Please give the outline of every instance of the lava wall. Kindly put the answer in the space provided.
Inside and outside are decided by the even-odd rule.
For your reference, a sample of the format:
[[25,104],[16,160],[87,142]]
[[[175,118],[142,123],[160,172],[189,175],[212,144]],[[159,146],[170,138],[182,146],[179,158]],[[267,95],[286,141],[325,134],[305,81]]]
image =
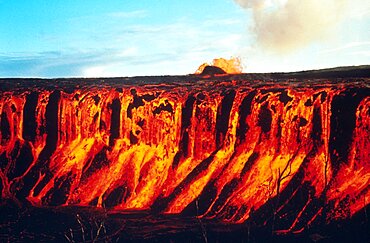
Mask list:
[[58,82],[51,80],[41,82],[33,81],[32,85],[1,90],[0,103],[1,126],[0,167],[0,187],[2,200],[10,198],[37,206],[45,205],[50,206],[71,205],[104,207],[119,210],[150,210],[154,213],[171,213],[219,219],[225,222],[241,223],[253,217],[260,225],[272,220],[280,220],[281,232],[299,231],[315,222],[318,217],[327,221],[350,217],[370,203],[370,95],[369,80],[344,80],[340,81],[318,80],[251,81],[224,76],[220,78],[208,79],[195,78],[185,82],[164,82],[92,81],[80,86],[70,79]]

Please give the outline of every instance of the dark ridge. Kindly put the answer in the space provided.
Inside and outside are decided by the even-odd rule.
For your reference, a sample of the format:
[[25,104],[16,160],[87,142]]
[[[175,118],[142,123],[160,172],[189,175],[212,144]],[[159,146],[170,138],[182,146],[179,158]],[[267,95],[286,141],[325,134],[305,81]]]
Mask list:
[[196,198],[185,208],[181,214],[181,215],[188,216],[199,216],[205,214],[208,209],[216,198],[217,196],[217,188],[215,185],[215,180],[210,180],[204,188],[200,195]]
[[[348,193],[346,196],[342,198],[339,202],[336,200],[328,200],[325,204],[322,211],[322,214],[325,221],[333,220],[333,216],[337,219],[341,218],[343,219],[348,218],[346,219],[350,218],[351,212],[350,207],[349,207],[351,199],[350,199]],[[333,214],[334,212],[335,216]]]
[[99,117],[99,112],[96,112],[93,118],[93,122],[96,123]]
[[17,110],[14,104],[13,104],[10,106],[13,113],[15,113]]
[[1,144],[4,144],[4,142],[6,143],[10,138],[11,137],[10,126],[7,116],[7,114],[3,111],[1,114],[1,125],[0,123],[1,129],[1,135],[2,139]]
[[109,147],[105,146],[97,153],[91,161],[91,163],[86,163],[83,168],[82,172],[81,181],[84,181],[97,171],[104,167],[109,165],[110,161],[108,160],[107,155],[108,148]]
[[3,181],[1,176],[0,178],[0,200],[2,200],[3,188]]
[[243,99],[239,108],[239,117],[238,126],[236,131],[236,135],[239,141],[237,142],[241,143],[245,140],[247,131],[248,131],[249,127],[246,121],[246,118],[251,114],[252,104],[253,99],[256,95],[256,91],[254,90],[250,92],[249,92],[247,96]]
[[230,181],[223,187],[221,192],[217,199],[213,205],[210,211],[209,216],[214,216],[222,207],[225,203],[226,201],[234,191],[234,190],[239,184],[239,182],[237,178],[235,178]]
[[303,104],[308,107],[308,106],[312,106],[313,104],[312,100],[310,99],[309,99]]
[[31,93],[27,95],[25,104],[23,112],[23,133],[22,135],[24,139],[33,142],[35,141],[37,124],[36,119],[36,109],[38,101],[38,93],[34,92]]
[[20,140],[16,140],[14,145],[10,154],[10,158],[16,158],[18,155],[21,147]]
[[130,90],[130,92],[134,97],[137,96],[137,90],[133,88],[133,89]]
[[99,197],[95,197],[94,199],[89,202],[89,206],[93,206],[93,207],[97,206]]
[[209,65],[205,67],[200,75],[211,75],[222,74],[226,74],[226,73],[222,68],[215,66],[211,66]]
[[[180,150],[185,158],[188,156],[189,150],[188,152],[189,138],[189,134],[187,130],[185,130],[182,135],[181,142],[180,140],[181,146],[181,150]],[[173,168],[176,168],[177,164],[176,166]]]
[[281,151],[281,144],[282,132],[282,128],[281,123],[282,125],[282,119],[281,115],[279,115],[277,123],[277,128],[276,137],[278,138],[277,141],[277,148],[276,152],[278,155]]
[[20,149],[18,156],[17,156],[14,164],[14,168],[10,171],[9,172],[8,176],[9,180],[11,180],[24,174],[26,171],[31,165],[33,161],[33,156],[32,152],[31,147],[28,142],[25,142],[23,146]]
[[272,92],[269,90],[264,90],[266,91],[262,93],[267,93],[265,94],[261,96],[257,96],[256,98],[256,102],[261,104],[266,101],[269,96],[269,93],[267,92]]
[[127,117],[131,119],[132,119],[132,110],[134,107],[134,106],[131,102],[128,106],[127,111]]
[[[292,230],[299,230],[303,228],[307,229],[308,223],[311,219],[312,220],[316,213],[325,205],[325,201],[321,198],[313,198],[312,200],[306,207],[303,214],[301,216],[296,225]],[[319,221],[321,217],[317,217],[315,220],[315,221]],[[314,190],[313,188],[309,188],[311,189],[310,191]],[[310,223],[313,224],[313,222]]]
[[283,204],[288,202],[291,196],[294,192],[296,190],[301,186],[304,171],[302,169],[302,173],[298,173],[294,176],[292,181],[296,182],[295,183],[289,182],[288,186],[277,196],[268,200],[268,201],[259,208],[251,213],[250,216],[250,221],[251,221],[256,225],[260,226],[265,225],[265,220],[267,224],[271,223],[277,208]]
[[38,170],[34,169],[34,166],[22,179],[12,185],[13,191],[15,191],[15,197],[19,200],[23,201],[28,196],[30,191],[38,180],[39,176]]
[[258,158],[259,157],[259,153],[257,152],[253,152],[248,159],[243,168],[240,175],[241,178],[244,177],[244,176],[252,167],[254,163]]
[[282,91],[279,97],[279,100],[284,103],[285,106],[288,102],[289,102],[293,100],[293,98],[289,96],[287,90],[283,90],[285,91]]
[[145,124],[145,120],[140,118],[140,119],[137,123],[137,125],[141,127],[142,128],[143,128]]
[[102,131],[107,129],[107,127],[106,123],[102,120],[100,118],[99,126],[99,130]]
[[117,98],[115,98],[112,102],[111,106],[110,107],[112,111],[111,118],[111,125],[110,132],[109,145],[112,146],[114,145],[115,139],[119,138],[120,130],[120,120],[121,104],[120,100]]
[[356,124],[356,111],[359,104],[363,98],[370,95],[370,89],[348,89],[338,95],[334,96],[332,101],[330,123],[330,131],[329,148],[332,165],[335,174],[339,168],[341,163],[348,163],[348,155],[349,151],[352,141],[352,137]]
[[266,133],[270,132],[271,128],[272,119],[272,115],[271,112],[268,107],[268,105],[266,102],[261,108],[261,110],[258,116],[258,126],[260,126],[262,130],[262,132]]
[[279,93],[284,92],[285,88],[278,88],[270,87],[267,89],[263,89],[259,90],[260,94],[262,94],[262,97],[265,97],[264,94],[268,94],[268,95],[272,93]]
[[144,101],[145,101],[149,102],[153,100],[158,96],[156,95],[145,94],[141,96],[139,96],[138,97],[137,92],[135,89],[131,89],[131,93],[133,96],[133,102],[128,105],[127,112],[127,117],[131,119],[132,117],[132,110],[135,108],[139,108],[137,107],[143,106],[145,105]]
[[308,123],[308,122],[305,118],[301,117],[299,119],[299,127],[303,127],[307,125]]
[[[51,171],[49,169],[45,168],[44,175],[43,179],[38,183],[34,190],[34,195],[36,196],[40,195],[39,194],[42,190],[53,177],[53,175]],[[32,168],[36,168],[38,167],[34,167]]]
[[[182,108],[181,127],[181,131],[180,150],[184,157],[188,157],[188,146],[189,138],[188,129],[191,125],[191,121],[193,114],[193,107],[196,99],[192,96],[189,96],[186,101],[184,106]],[[176,168],[178,164],[173,164],[173,168]]]
[[[303,209],[305,205],[311,196],[313,196],[312,193],[314,189],[307,183],[309,182],[305,182],[301,185],[300,185],[293,197],[291,197],[288,201],[284,202],[283,207],[280,211],[278,211],[276,216],[275,218],[275,222],[279,228],[275,228],[278,229],[287,229],[291,226],[294,221],[298,216],[299,212]],[[301,217],[304,217],[304,214],[302,214]],[[301,219],[299,220],[303,220],[305,219]]]
[[60,91],[56,90],[50,94],[48,103],[46,107],[45,118],[46,116],[46,124],[45,131],[47,135],[46,140],[46,144],[39,156],[37,162],[37,166],[34,166],[28,175],[24,179],[28,183],[32,183],[24,186],[25,190],[21,189],[21,191],[28,193],[36,181],[39,175],[40,171],[44,173],[44,177],[41,181],[36,187],[34,191],[34,195],[36,196],[40,193],[43,188],[49,181],[53,177],[51,172],[48,167],[47,163],[54,152],[56,148],[58,140],[58,114],[59,102],[61,95]]
[[200,104],[203,100],[204,102],[204,99],[207,97],[204,95],[205,94],[201,92],[197,94],[196,97],[197,101],[201,101],[198,103],[196,104]]
[[316,99],[320,96],[321,92],[317,93],[314,93],[312,97],[313,97],[313,102],[317,100]]
[[17,181],[13,184],[12,185],[13,191],[15,191],[15,195],[17,199],[22,201],[27,199],[26,198],[29,194],[31,189],[34,188],[35,185],[39,178],[41,174],[43,174],[43,178],[37,185],[34,190],[34,196],[37,196],[53,176],[48,167],[46,164],[47,163],[47,159],[43,160],[40,160],[40,155],[35,166],[32,167],[30,171],[26,174],[18,181]]
[[315,101],[320,95],[320,101],[322,104],[325,100],[327,96],[327,93],[324,91],[320,91],[322,92],[316,93],[313,95],[313,101]]
[[273,112],[276,113],[276,106],[275,105],[271,105],[270,107]]
[[155,214],[162,212],[168,207],[168,204],[176,198],[178,194],[180,194],[183,190],[185,188],[204,171],[207,169],[213,160],[215,155],[218,151],[216,149],[209,157],[205,159],[192,170],[186,177],[173,191],[169,196],[165,198],[160,196],[155,200],[151,207],[151,211]]
[[322,136],[322,126],[321,119],[322,121],[321,114],[321,108],[319,107],[315,107],[313,112],[312,125],[311,137],[313,141],[313,145],[317,147],[319,145],[321,145],[322,141],[321,134]]
[[40,155],[38,159],[39,160],[44,162],[48,160],[55,150],[57,145],[58,139],[58,109],[61,92],[56,90],[50,94],[48,103],[46,107],[45,118],[46,116],[46,124],[45,131],[47,135],[46,140],[46,144],[42,151],[41,151]]
[[75,176],[70,171],[68,174],[55,179],[54,186],[42,199],[43,203],[52,206],[59,206],[63,204],[67,201],[70,189]]
[[[152,101],[159,96],[158,95],[157,92],[155,95],[147,94],[145,94],[141,96],[136,96],[139,98],[148,102]],[[140,107],[138,106],[134,108]],[[135,100],[134,103],[135,105]]]
[[181,157],[182,155],[180,151],[179,151],[175,154],[172,164],[172,168],[175,169],[176,169],[180,162]]
[[326,91],[322,91],[321,93],[321,97],[320,100],[321,98],[321,103],[324,103],[327,97],[327,92]]
[[221,147],[223,144],[228,128],[228,126],[230,114],[234,100],[236,93],[234,90],[231,90],[225,94],[220,105],[218,109],[216,120],[216,144],[217,148]]
[[116,206],[122,202],[122,201],[127,199],[128,193],[125,186],[123,185],[116,188],[107,195],[105,199],[105,194],[103,197],[104,198],[103,205],[106,208],[112,208]]
[[101,98],[98,96],[100,95],[96,95],[92,97],[94,101],[95,105],[98,105]]
[[7,166],[9,162],[9,160],[6,155],[6,151],[4,151],[0,156],[0,167],[4,172],[5,170],[5,169]]
[[160,104],[160,106],[156,107],[153,111],[153,113],[154,115],[159,114],[163,111],[165,111],[169,112],[173,114],[174,113],[172,105],[167,101],[169,100],[165,100],[165,104]]
[[130,131],[130,144],[133,145],[137,144],[138,143],[138,139],[132,131]]
[[233,206],[227,205],[226,206],[222,208],[221,212],[218,214],[219,218],[228,219],[226,220],[231,220],[232,217],[237,213],[239,208],[237,206]]
[[241,219],[245,214],[248,208],[246,205],[242,205],[238,211],[233,215],[235,215],[234,220],[237,221]]

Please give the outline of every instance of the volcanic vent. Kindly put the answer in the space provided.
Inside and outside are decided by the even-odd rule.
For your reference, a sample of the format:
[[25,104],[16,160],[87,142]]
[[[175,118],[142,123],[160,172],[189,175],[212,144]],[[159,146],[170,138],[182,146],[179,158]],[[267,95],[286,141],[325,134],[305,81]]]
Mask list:
[[1,201],[5,202],[10,200],[35,206],[85,206],[118,210],[144,210],[153,215],[175,214],[184,217],[196,216],[201,219],[233,224],[247,222],[263,227],[271,225],[274,233],[300,232],[311,227],[350,218],[365,208],[370,201],[370,97],[369,78],[357,73],[354,77],[343,78],[343,72],[249,75],[245,74],[216,76],[211,79],[198,75],[163,77],[149,77],[93,80],[94,79],[21,80],[1,79],[0,113],[1,117],[0,176]]

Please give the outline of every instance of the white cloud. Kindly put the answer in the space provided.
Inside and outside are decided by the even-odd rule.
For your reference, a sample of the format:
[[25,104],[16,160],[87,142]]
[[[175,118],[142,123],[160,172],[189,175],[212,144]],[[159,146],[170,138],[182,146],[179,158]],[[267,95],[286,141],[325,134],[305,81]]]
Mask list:
[[366,50],[362,50],[364,51],[358,51],[350,52],[350,54],[359,57],[357,56],[361,56],[370,57],[370,51]]
[[345,17],[345,11],[349,0],[302,0],[298,1],[294,0],[287,0],[283,1],[279,0],[272,1],[262,0],[235,0],[241,6],[253,12],[254,23],[253,28],[256,38],[256,43],[264,49],[282,53],[291,52],[304,47],[315,41],[321,41],[329,36],[335,28]]
[[99,77],[106,76],[106,68],[103,66],[90,66],[92,67],[88,67],[84,69],[83,68],[82,75],[85,77]]
[[132,46],[134,47],[129,47],[125,49],[121,50],[123,51],[118,51],[117,56],[120,57],[125,57],[134,56],[138,54],[139,52],[138,47]]

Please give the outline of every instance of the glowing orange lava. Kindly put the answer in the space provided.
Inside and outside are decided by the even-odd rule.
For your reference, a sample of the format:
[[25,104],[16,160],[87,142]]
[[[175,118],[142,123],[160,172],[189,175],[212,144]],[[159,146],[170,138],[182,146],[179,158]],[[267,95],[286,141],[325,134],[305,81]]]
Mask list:
[[[320,217],[330,220],[349,217],[368,205],[370,201],[370,103],[369,88],[350,81],[337,84],[327,81],[296,81],[264,82],[239,78],[235,80],[214,81],[206,80],[154,83],[98,82],[79,87],[66,88],[62,86],[49,89],[38,87],[1,91],[0,102],[1,125],[0,134],[1,198],[26,199],[34,205],[72,205],[104,207],[120,210],[130,209],[141,210],[148,209],[158,213],[183,213],[190,212],[204,218],[216,218],[226,222],[241,223],[253,216],[261,218],[261,224],[273,217],[285,223],[280,232],[299,232]],[[231,68],[220,65],[228,72],[240,72],[238,59],[233,59]],[[214,64],[224,63],[219,58]]]

